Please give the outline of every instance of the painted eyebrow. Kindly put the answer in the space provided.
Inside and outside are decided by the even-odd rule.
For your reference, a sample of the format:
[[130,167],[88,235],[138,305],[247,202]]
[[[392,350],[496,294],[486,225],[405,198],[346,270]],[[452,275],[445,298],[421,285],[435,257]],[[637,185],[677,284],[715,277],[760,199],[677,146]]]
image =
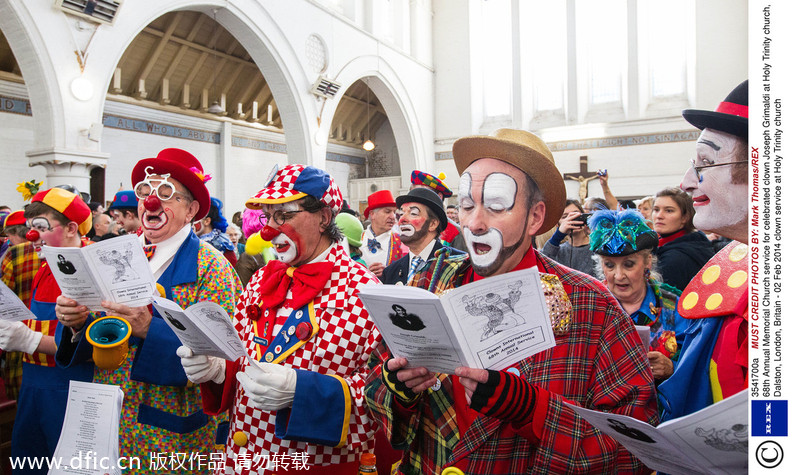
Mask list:
[[699,142],[707,145],[716,151],[718,151],[722,148],[720,146],[713,142],[705,139],[700,139]]

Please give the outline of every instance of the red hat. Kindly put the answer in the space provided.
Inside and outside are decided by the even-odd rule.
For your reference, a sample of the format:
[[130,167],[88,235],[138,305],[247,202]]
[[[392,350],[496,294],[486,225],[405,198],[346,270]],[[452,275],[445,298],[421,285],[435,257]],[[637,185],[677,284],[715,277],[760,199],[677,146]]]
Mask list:
[[89,232],[92,226],[92,215],[89,207],[79,196],[64,189],[58,188],[52,188],[48,190],[41,191],[32,197],[31,202],[41,202],[61,213],[68,219],[78,224],[78,231],[82,236]]
[[448,198],[453,194],[449,187],[444,182],[446,176],[443,172],[436,176],[417,170],[413,170],[411,176],[411,181],[412,185],[421,185],[429,188],[438,193],[442,194],[444,198]]
[[374,209],[385,207],[396,207],[396,202],[390,190],[380,190],[368,196],[368,205],[363,214],[368,217],[371,211]]
[[246,207],[252,209],[260,209],[263,204],[275,204],[289,202],[300,199],[306,196],[312,196],[331,208],[335,216],[342,209],[343,199],[339,188],[327,172],[318,168],[296,164],[289,164],[278,171],[276,166],[265,184],[264,188],[258,192],[246,202]]
[[11,226],[20,225],[26,225],[26,220],[24,216],[24,210],[19,210],[13,212],[6,216],[3,225],[4,229]]
[[202,165],[197,158],[190,153],[181,149],[173,148],[167,148],[158,153],[157,157],[142,159],[134,166],[131,177],[134,189],[138,183],[144,180],[147,175],[155,174],[162,175],[169,175],[187,188],[201,206],[195,220],[204,218],[208,213],[210,205],[210,196],[205,184],[211,177],[205,174]]

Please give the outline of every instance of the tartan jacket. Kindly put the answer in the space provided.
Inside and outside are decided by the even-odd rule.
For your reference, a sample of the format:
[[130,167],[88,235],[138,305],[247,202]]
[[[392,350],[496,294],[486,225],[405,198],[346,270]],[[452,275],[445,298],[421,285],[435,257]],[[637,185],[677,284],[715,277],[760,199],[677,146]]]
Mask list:
[[[454,405],[453,382],[450,375],[439,375],[440,387],[431,388],[409,409],[396,403],[378,376],[368,382],[365,394],[370,410],[389,435],[393,446],[405,450],[397,473],[441,473],[442,469],[457,463],[468,473],[522,474],[529,473],[648,473],[647,469],[612,438],[602,434],[563,404],[569,402],[592,409],[631,416],[654,425],[658,422],[654,383],[647,358],[629,317],[622,311],[609,291],[593,278],[560,265],[534,251],[539,272],[558,276],[572,304],[571,324],[566,334],[557,335],[555,347],[523,360],[514,365],[522,377],[539,388],[531,420],[520,426],[479,414],[464,434],[459,434]],[[468,254],[450,257],[446,247],[413,278],[413,284],[438,293],[461,285],[471,265]],[[371,364],[380,364],[387,356],[374,353]]]
[[11,290],[15,292],[26,305],[30,304],[33,280],[41,265],[40,259],[31,242],[27,242],[10,247],[7,252],[3,257],[0,267],[2,271],[2,280]]
[[[31,298],[34,278],[44,261],[40,261],[38,254],[30,241],[9,247],[4,255],[0,264],[1,280],[29,307]],[[3,369],[3,375],[6,385],[6,394],[11,399],[17,399],[22,377],[22,362],[23,354],[19,352],[4,352],[2,357],[6,360]]]

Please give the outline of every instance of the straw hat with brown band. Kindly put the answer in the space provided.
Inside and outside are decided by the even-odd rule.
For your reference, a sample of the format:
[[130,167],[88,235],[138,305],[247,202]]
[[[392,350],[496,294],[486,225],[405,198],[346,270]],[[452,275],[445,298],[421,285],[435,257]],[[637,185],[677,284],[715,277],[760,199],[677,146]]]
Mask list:
[[475,161],[484,158],[493,158],[513,165],[532,178],[542,192],[546,209],[544,220],[536,235],[542,234],[557,224],[563,212],[566,199],[565,185],[561,174],[555,165],[553,155],[543,140],[531,132],[514,129],[501,128],[486,136],[469,136],[456,140],[452,150],[458,173],[463,174],[464,170]]

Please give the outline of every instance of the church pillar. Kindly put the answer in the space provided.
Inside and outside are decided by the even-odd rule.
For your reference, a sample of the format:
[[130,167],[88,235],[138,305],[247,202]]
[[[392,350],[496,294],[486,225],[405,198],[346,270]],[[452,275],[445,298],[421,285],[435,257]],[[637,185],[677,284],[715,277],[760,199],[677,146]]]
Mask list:
[[97,166],[105,168],[109,154],[82,150],[62,150],[46,149],[26,152],[30,166],[43,166],[46,171],[46,180],[44,187],[51,188],[58,185],[68,184],[73,185],[80,191],[89,193],[90,189],[90,171]]

